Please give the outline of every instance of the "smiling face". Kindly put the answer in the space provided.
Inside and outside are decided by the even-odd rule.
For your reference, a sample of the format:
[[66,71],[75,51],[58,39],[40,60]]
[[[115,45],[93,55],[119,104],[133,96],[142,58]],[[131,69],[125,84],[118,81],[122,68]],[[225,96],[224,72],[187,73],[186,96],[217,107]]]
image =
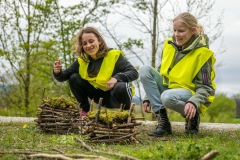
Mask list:
[[99,39],[94,35],[96,34],[90,33],[83,33],[82,38],[82,45],[84,52],[91,56],[93,59],[97,59],[96,53],[97,54],[99,50],[99,45],[101,44],[101,40],[100,42]]
[[191,28],[187,25],[181,21],[177,20],[176,19],[173,23],[173,35],[176,41],[176,43],[178,46],[182,46],[188,42],[192,36],[192,35],[196,33],[196,29],[195,28]]

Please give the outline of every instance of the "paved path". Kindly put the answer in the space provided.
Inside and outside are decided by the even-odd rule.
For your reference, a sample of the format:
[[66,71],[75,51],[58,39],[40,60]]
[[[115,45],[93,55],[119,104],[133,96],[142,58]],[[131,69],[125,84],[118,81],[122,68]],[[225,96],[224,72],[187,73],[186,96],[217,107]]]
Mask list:
[[[240,124],[236,124],[224,123],[207,123],[203,122],[205,123],[200,123],[200,129],[204,129],[208,130],[209,129],[224,130],[236,130],[240,129]],[[184,129],[185,122],[171,122],[172,127],[175,128],[180,128]],[[142,121],[142,125],[155,125],[157,124],[156,121]]]
[[10,121],[15,122],[26,122],[35,121],[33,120],[38,118],[30,117],[12,117],[0,116],[0,122],[12,122]]
[[[224,130],[229,129],[236,130],[240,129],[240,124],[236,124],[222,123],[200,123],[200,128],[209,129],[213,129]],[[26,122],[35,121],[33,120],[38,118],[36,117],[10,117],[0,116],[0,123],[3,122]],[[173,128],[174,127],[184,128],[184,122],[171,122]],[[142,123],[142,125],[156,125],[156,121],[141,121]]]

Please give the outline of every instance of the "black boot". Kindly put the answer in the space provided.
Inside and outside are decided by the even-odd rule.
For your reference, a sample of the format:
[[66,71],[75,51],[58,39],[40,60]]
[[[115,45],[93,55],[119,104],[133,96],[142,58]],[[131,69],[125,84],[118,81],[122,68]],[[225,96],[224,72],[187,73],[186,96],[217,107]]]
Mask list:
[[151,136],[160,136],[167,135],[172,133],[171,125],[168,118],[167,113],[165,109],[164,107],[164,109],[160,109],[159,113],[156,114],[156,116],[158,124],[156,129],[152,131],[147,135]]
[[185,122],[185,133],[188,134],[194,134],[198,133],[199,129],[200,120],[200,116],[199,113],[196,112],[195,118],[194,116],[192,119],[186,119]]

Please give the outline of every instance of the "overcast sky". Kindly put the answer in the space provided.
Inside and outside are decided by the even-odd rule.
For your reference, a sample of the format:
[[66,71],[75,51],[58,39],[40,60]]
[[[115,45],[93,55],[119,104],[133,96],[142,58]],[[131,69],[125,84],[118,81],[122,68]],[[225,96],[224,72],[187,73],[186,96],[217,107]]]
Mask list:
[[[240,48],[240,1],[238,0],[216,0],[216,3],[214,7],[214,10],[221,10],[225,9],[224,14],[223,24],[225,29],[224,29],[223,33],[225,46],[226,46],[227,50],[225,53],[216,55],[217,62],[223,62],[224,64],[223,66],[216,68],[216,73],[217,93],[221,92],[225,93],[229,96],[233,96],[235,94],[240,93],[240,52],[239,54]],[[213,50],[216,49],[218,44],[214,44],[213,46],[210,46]]]
[[[223,30],[224,44],[227,49],[225,53],[221,54],[216,54],[217,64],[221,62],[223,63],[223,65],[219,67],[216,68],[216,78],[215,80],[217,85],[217,89],[216,92],[219,93],[224,93],[228,96],[231,97],[236,94],[240,92],[240,53],[237,52],[240,50],[240,0],[216,0],[216,2],[213,8],[213,15],[211,16],[216,16],[220,14],[223,9],[224,11],[224,16],[223,20],[224,32]],[[218,48],[219,48],[220,40],[219,43],[215,43],[210,46],[210,50],[211,49],[215,52],[217,52]],[[61,3],[66,5],[73,4],[68,2],[73,0],[64,1],[66,0],[64,0],[60,0]],[[76,1],[73,2],[76,3]]]

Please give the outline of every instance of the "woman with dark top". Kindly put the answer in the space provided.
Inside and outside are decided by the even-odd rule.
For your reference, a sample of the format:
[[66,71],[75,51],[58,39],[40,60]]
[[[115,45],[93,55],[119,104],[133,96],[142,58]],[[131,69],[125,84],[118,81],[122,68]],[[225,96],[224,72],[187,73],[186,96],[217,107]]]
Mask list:
[[131,104],[132,96],[132,91],[131,86],[128,84],[138,78],[138,74],[137,70],[133,67],[131,63],[126,60],[121,50],[109,49],[105,41],[99,32],[95,28],[91,27],[87,27],[82,29],[81,29],[76,38],[74,53],[79,57],[71,66],[64,70],[62,70],[62,66],[60,60],[56,60],[54,63],[53,76],[60,82],[68,80],[69,82],[70,88],[73,94],[79,103],[82,110],[82,116],[86,115],[90,108],[88,98],[93,99],[98,104],[99,99],[103,97],[102,106],[109,108],[120,108],[121,103],[123,105],[125,110],[129,109]]

